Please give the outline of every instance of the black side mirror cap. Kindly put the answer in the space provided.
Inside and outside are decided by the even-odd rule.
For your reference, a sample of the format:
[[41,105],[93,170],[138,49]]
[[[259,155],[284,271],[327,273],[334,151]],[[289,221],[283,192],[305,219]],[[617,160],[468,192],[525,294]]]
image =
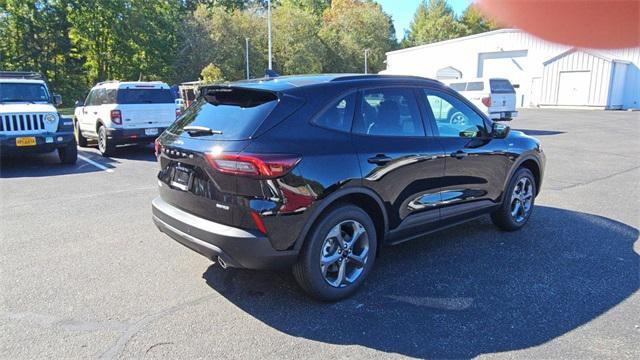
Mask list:
[[491,135],[495,138],[500,138],[498,139],[506,138],[508,135],[510,131],[510,127],[501,123],[495,122],[494,122],[492,126],[492,131]]
[[61,95],[57,94],[53,94],[53,101],[55,106],[58,106],[62,104],[62,99]]
[[75,107],[83,107],[84,105],[84,103],[83,102],[78,100],[78,101],[75,102]]

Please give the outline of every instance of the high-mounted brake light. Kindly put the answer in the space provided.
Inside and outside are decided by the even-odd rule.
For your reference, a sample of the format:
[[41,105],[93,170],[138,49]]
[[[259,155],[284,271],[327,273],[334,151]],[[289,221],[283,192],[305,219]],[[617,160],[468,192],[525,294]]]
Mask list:
[[492,105],[492,101],[490,96],[487,96],[482,98],[482,102],[485,106],[490,107]]
[[120,110],[111,110],[110,115],[110,116],[112,123],[119,125],[123,124],[122,123],[122,115]]
[[221,153],[217,154],[211,153],[207,153],[206,158],[210,165],[216,170],[223,173],[263,178],[276,178],[285,175],[297,165],[301,158],[294,155],[270,154],[251,154]]

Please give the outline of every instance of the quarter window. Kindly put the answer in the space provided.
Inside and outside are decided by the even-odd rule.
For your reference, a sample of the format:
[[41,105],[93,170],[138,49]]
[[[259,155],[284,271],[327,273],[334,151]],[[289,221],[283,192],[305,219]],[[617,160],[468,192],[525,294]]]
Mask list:
[[430,90],[425,90],[425,94],[429,108],[430,106],[438,131],[440,137],[480,137],[487,133],[483,118],[468,106],[458,99],[448,94],[431,92]]
[[378,136],[407,136],[412,137],[421,136],[425,136],[424,128],[415,98],[412,89],[392,88],[366,90],[362,91],[362,99],[354,128],[354,132],[362,134]]
[[322,127],[339,131],[348,132],[351,130],[353,116],[355,105],[355,92],[339,100],[333,104],[314,120],[315,124]]

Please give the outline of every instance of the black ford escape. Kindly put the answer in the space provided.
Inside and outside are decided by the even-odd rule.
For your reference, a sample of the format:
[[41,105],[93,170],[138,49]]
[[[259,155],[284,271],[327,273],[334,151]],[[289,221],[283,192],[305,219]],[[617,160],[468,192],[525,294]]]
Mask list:
[[495,224],[506,231],[520,229],[529,219],[542,180],[545,158],[537,140],[490,120],[460,95],[437,81],[422,78],[369,75],[319,75],[284,77],[204,87],[199,99],[155,142],[160,168],[158,176],[160,196],[153,201],[153,218],[160,230],[184,245],[227,267],[255,269],[291,267],[298,282],[312,296],[325,300],[336,300],[354,293],[372,269],[376,255],[385,245],[396,244],[489,213]]

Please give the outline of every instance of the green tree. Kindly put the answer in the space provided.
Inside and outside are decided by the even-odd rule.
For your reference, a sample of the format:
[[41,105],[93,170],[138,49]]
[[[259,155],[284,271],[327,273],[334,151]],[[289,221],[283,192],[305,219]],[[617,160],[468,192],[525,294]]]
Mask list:
[[214,64],[210,63],[202,69],[200,76],[201,80],[207,84],[223,82],[224,81],[224,77],[221,70],[216,66]]
[[284,3],[283,5],[275,9],[273,13],[273,45],[275,69],[283,74],[321,73],[323,69],[323,61],[325,54],[325,48],[318,35],[320,28],[320,18],[313,13],[313,9],[306,11],[294,4]]
[[378,72],[384,68],[385,53],[395,48],[396,44],[395,31],[390,17],[383,12],[379,4],[371,1],[349,0],[333,0],[330,7],[323,14],[322,27],[319,33],[320,38],[327,48],[323,69],[324,72],[363,72],[365,49],[369,49],[369,59],[368,63],[370,72]]
[[479,10],[476,6],[472,4],[466,8],[462,15],[460,19],[460,23],[465,27],[465,35],[470,35],[494,30],[499,29],[499,26],[493,21],[485,17]]
[[5,0],[0,2],[0,37],[4,40],[0,41],[0,68],[7,70],[15,70],[36,71],[42,73],[48,80],[52,91],[62,94],[64,102],[69,104],[83,91],[82,87],[78,88],[75,84],[82,83],[81,62],[69,36],[71,25],[67,15],[66,1],[60,0],[39,1],[35,0]]
[[287,7],[296,7],[305,11],[310,12],[319,16],[328,8],[331,6],[331,0],[282,0],[278,3],[282,6]]
[[436,42],[450,39],[465,35],[466,33],[465,27],[457,21],[455,14],[445,0],[424,0],[419,4],[407,35],[400,45],[403,47],[414,46]]

